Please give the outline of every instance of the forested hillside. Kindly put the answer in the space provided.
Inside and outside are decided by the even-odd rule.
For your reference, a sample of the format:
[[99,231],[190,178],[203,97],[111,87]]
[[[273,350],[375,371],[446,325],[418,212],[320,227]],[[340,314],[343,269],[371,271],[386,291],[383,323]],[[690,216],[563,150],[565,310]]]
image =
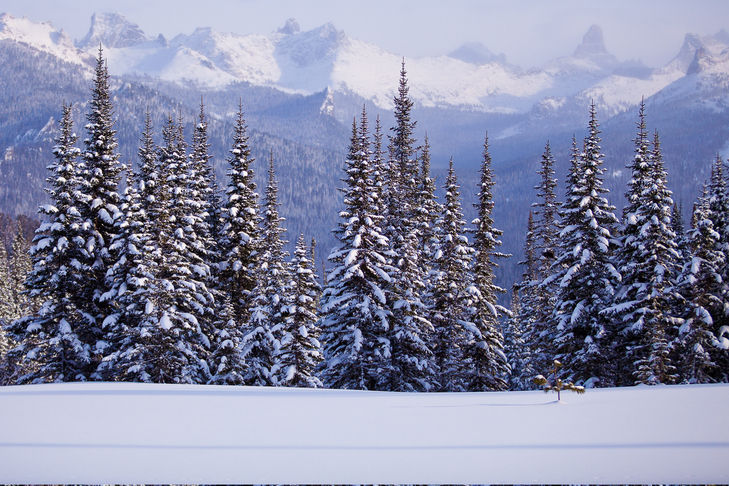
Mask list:
[[[181,109],[169,111],[159,124],[148,105],[136,145],[136,164],[124,160],[115,113],[130,113],[138,90],[128,83],[115,90],[100,48],[88,103],[75,109],[63,99],[57,130],[50,123],[35,139],[56,135],[44,187],[49,202],[38,207],[43,219],[27,254],[22,221],[11,246],[11,257],[0,255],[3,277],[2,382],[17,384],[92,380],[320,387],[400,391],[483,391],[557,386],[583,391],[585,387],[643,384],[725,382],[729,377],[729,291],[726,258],[729,247],[729,192],[724,158],[717,154],[686,226],[681,205],[674,201],[659,131],[648,128],[646,102],[640,103],[621,218],[611,199],[596,105],[591,102],[585,137],[573,136],[564,192],[560,191],[551,143],[547,142],[540,158],[535,202],[528,214],[521,278],[513,289],[511,310],[500,304],[499,262],[512,257],[500,249],[508,234],[498,227],[496,181],[488,135],[484,135],[471,218],[466,219],[461,185],[452,158],[443,182],[432,176],[429,138],[418,141],[405,63],[401,69],[392,127],[386,135],[378,114],[372,119],[365,106],[353,122],[341,178],[341,210],[330,204],[338,247],[318,254],[316,241],[300,230],[293,253],[288,250],[280,182],[281,141],[250,134],[240,99],[223,166],[213,166],[212,138],[204,96],[189,130]],[[269,149],[262,175],[252,147],[257,142]],[[74,127],[79,110],[84,114],[83,140]],[[312,102],[294,97],[292,113]],[[538,374],[551,369],[553,382]]]

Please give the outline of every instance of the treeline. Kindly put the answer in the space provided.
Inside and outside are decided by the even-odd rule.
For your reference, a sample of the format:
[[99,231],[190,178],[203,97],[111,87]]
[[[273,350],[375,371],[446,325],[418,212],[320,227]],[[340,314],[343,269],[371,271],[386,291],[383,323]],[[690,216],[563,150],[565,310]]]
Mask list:
[[439,203],[430,169],[429,138],[417,145],[404,65],[395,102],[395,123],[385,140],[378,116],[372,130],[366,111],[353,121],[343,179],[343,206],[335,233],[340,245],[329,253],[324,274],[317,276],[315,242],[300,234],[292,256],[286,253],[273,149],[269,154],[265,192],[259,203],[247,126],[240,105],[225,166],[227,178],[224,191],[216,182],[203,103],[188,145],[182,119],[168,114],[157,143],[149,110],[139,144],[136,171],[120,162],[108,73],[99,52],[82,150],[73,129],[72,107],[65,105],[46,189],[50,203],[39,208],[44,217],[29,253],[33,264],[25,279],[28,312],[5,324],[2,339],[4,382],[17,384],[89,380],[323,387],[401,391],[477,391],[533,388],[532,378],[561,360],[565,379],[584,386],[727,381],[727,265],[729,202],[722,161],[718,158],[704,196],[695,206],[691,230],[686,232],[668,189],[657,133],[649,144],[642,107],[623,221],[616,217],[603,189],[599,129],[594,107],[581,149],[574,138],[565,201],[558,202],[550,144],[542,157],[541,179],[527,237],[524,281],[517,286],[511,311],[496,304],[502,290],[494,281],[502,232],[494,227],[493,177],[488,139],[484,144],[471,228],[464,219],[460,189],[451,161]]
[[219,191],[211,165],[203,104],[189,146],[181,122],[170,115],[162,128],[162,143],[156,144],[150,114],[140,139],[136,171],[120,163],[107,70],[99,53],[82,149],[77,147],[71,107],[65,104],[46,189],[50,203],[39,208],[44,217],[30,252],[34,264],[24,283],[38,310],[5,325],[6,381],[18,384],[65,381],[112,380],[155,382],[311,386],[405,390],[504,389],[507,369],[496,318],[498,314],[490,258],[497,243],[490,219],[490,158],[484,153],[482,219],[473,248],[466,241],[455,174],[448,175],[448,198],[443,208],[435,201],[433,180],[429,177],[429,146],[415,147],[406,78],[403,67],[396,119],[385,157],[379,122],[371,141],[366,113],[353,129],[346,172],[344,221],[337,233],[343,246],[328,257],[334,267],[322,287],[313,265],[315,249],[301,235],[291,260],[284,249],[273,153],[270,157],[265,195],[259,206],[246,125],[240,108],[227,163],[227,188]]
[[537,202],[529,216],[522,283],[516,285],[513,316],[505,326],[512,370],[511,383],[514,388],[530,388],[533,375],[548,368],[554,358],[562,362],[565,378],[589,386],[616,386],[638,384],[727,382],[729,370],[729,267],[726,260],[729,247],[729,196],[723,161],[718,154],[702,196],[694,205],[690,231],[685,232],[681,207],[675,204],[668,186],[658,131],[649,141],[644,103],[641,103],[633,158],[628,165],[630,175],[622,217],[619,221],[605,196],[599,132],[594,106],[590,112],[590,125],[581,148],[574,139],[564,202],[559,202],[555,193],[554,160],[548,143],[542,158]]

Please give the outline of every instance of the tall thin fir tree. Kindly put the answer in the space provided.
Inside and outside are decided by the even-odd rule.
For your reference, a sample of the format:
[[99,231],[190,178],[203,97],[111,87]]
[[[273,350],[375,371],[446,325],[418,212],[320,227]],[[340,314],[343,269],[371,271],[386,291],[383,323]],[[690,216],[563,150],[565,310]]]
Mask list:
[[78,209],[90,225],[90,234],[86,244],[90,259],[90,272],[87,276],[87,283],[79,297],[80,307],[94,323],[93,328],[98,337],[104,336],[100,328],[104,318],[113,312],[108,301],[102,303],[101,296],[106,290],[104,283],[108,270],[113,266],[116,259],[109,248],[115,235],[115,220],[123,216],[118,208],[121,201],[118,191],[123,166],[119,161],[121,154],[117,151],[118,147],[116,131],[114,127],[114,111],[108,69],[100,46],[93,80],[92,97],[89,102],[90,112],[86,114],[87,123],[85,127],[88,136],[84,141],[85,149],[82,154],[85,167],[80,174],[83,179],[82,189],[87,196],[87,203]]
[[504,322],[503,330],[504,344],[504,350],[510,369],[507,380],[508,390],[528,390],[533,388],[532,380],[538,373],[533,372],[529,358],[529,350],[524,339],[525,330],[529,328],[525,323],[524,318],[528,319],[528,313],[523,311],[522,312],[520,292],[514,288],[512,294],[511,315]]
[[297,240],[294,255],[290,262],[291,279],[289,292],[290,300],[286,311],[278,359],[279,365],[276,382],[281,386],[320,388],[324,386],[317,375],[317,369],[323,358],[321,344],[319,340],[320,330],[318,323],[318,300],[321,290],[304,236],[302,233]]
[[477,291],[475,295],[475,313],[472,319],[479,332],[466,350],[466,355],[472,363],[472,369],[468,389],[472,391],[493,391],[504,390],[507,386],[506,379],[510,370],[504,351],[503,337],[498,320],[500,316],[509,316],[511,311],[498,304],[498,294],[507,292],[494,283],[495,277],[494,269],[499,266],[493,260],[512,256],[498,251],[501,242],[498,238],[504,233],[494,227],[492,214],[494,205],[492,189],[494,185],[487,134],[484,141],[483,159],[480,171],[480,186],[478,194],[478,201],[474,206],[477,211],[477,218],[472,221],[473,247],[474,251],[472,269],[473,285]]
[[[719,235],[718,248],[729,261],[729,187],[725,173],[725,167],[721,156],[717,154],[711,173],[711,179],[709,185],[708,201],[709,205],[709,216],[712,220],[714,229]],[[725,288],[723,297],[724,311],[713,315],[715,329],[717,332],[725,326],[729,326],[729,288]],[[729,352],[722,355],[717,356],[718,365],[725,373],[729,373]],[[722,280],[729,285],[729,265],[725,265],[721,271]]]
[[475,313],[479,291],[473,283],[470,273],[474,251],[465,234],[466,223],[464,219],[460,199],[460,190],[451,159],[444,187],[445,199],[442,212],[438,222],[438,232],[434,258],[433,277],[433,314],[432,321],[436,331],[435,346],[435,355],[439,373],[439,390],[450,392],[468,391],[476,369],[473,356],[469,352],[469,347],[474,343],[484,340],[481,331],[473,321]]
[[685,263],[679,278],[678,287],[686,300],[684,316],[686,321],[680,326],[680,353],[679,372],[681,380],[691,383],[709,383],[717,381],[725,382],[729,380],[729,370],[722,368],[721,356],[726,352],[718,339],[721,327],[715,327],[714,316],[721,315],[724,311],[726,299],[727,285],[721,275],[721,271],[727,264],[726,256],[720,247],[720,234],[714,230],[706,185],[703,194],[695,208],[693,215],[694,225],[688,233],[691,255],[690,260]]
[[411,120],[412,101],[409,97],[406,73],[403,60],[398,93],[394,99],[396,123],[389,138],[389,181],[388,185],[390,202],[387,214],[387,235],[390,240],[394,266],[393,280],[387,291],[393,317],[388,339],[391,347],[389,379],[386,389],[393,391],[420,391],[434,388],[436,375],[430,343],[433,330],[428,310],[423,301],[426,290],[427,268],[421,250],[421,233],[425,219],[426,203],[421,190],[421,175],[416,153],[413,131],[416,123]]
[[[622,282],[614,298],[614,304],[605,310],[606,314],[617,322],[612,339],[614,340],[617,384],[633,384],[636,380],[641,383],[661,383],[670,380],[669,365],[655,360],[669,359],[669,349],[658,350],[659,343],[649,341],[653,338],[662,339],[660,346],[669,346],[673,332],[675,316],[671,315],[680,298],[673,290],[678,272],[680,258],[672,229],[671,216],[673,204],[671,193],[666,186],[666,176],[657,132],[652,151],[647,136],[645,120],[645,104],[641,103],[639,112],[638,131],[635,141],[635,154],[628,166],[632,174],[626,198],[628,203],[623,212],[623,228],[620,247],[616,255],[616,264],[622,278]],[[651,373],[646,360],[650,360],[658,375]],[[638,361],[642,371],[637,375]]]
[[532,378],[538,374],[535,370],[535,365],[538,348],[534,345],[539,336],[536,325],[536,315],[539,310],[538,291],[539,263],[537,257],[533,215],[530,209],[527,224],[527,231],[524,247],[524,260],[517,263],[524,266],[521,282],[512,286],[512,317],[507,320],[504,333],[505,350],[511,369],[509,377],[509,389],[532,389]]
[[423,145],[421,148],[419,157],[420,165],[420,172],[418,180],[418,196],[416,208],[417,221],[419,230],[419,245],[420,253],[424,256],[426,261],[422,262],[427,265],[427,255],[432,255],[432,247],[434,242],[436,225],[441,209],[440,205],[435,194],[436,190],[436,184],[431,175],[431,159],[429,139],[426,132]]
[[608,189],[602,188],[603,156],[600,150],[599,130],[594,102],[590,108],[590,120],[583,150],[572,164],[568,178],[565,201],[560,212],[563,228],[560,233],[561,241],[555,260],[555,273],[546,279],[543,284],[557,283],[559,289],[550,326],[555,330],[555,358],[563,362],[563,378],[588,387],[599,385],[608,386],[612,381],[610,346],[608,342],[608,323],[599,313],[610,304],[620,276],[612,263],[613,253],[616,246],[615,229],[618,221],[613,208],[604,196]]
[[24,235],[21,220],[18,219],[16,232],[11,247],[11,254],[9,258],[10,270],[10,281],[14,308],[13,313],[16,319],[26,315],[29,315],[37,311],[36,305],[34,300],[30,298],[28,290],[25,285],[27,278],[33,267],[29,253],[29,246]]
[[[532,303],[536,294],[536,286],[539,274],[536,243],[535,242],[534,220],[532,210],[528,212],[527,225],[527,230],[523,249],[524,259],[516,264],[523,267],[522,279],[512,287],[512,303],[516,298],[519,303],[518,307],[519,313],[517,317],[519,322],[523,322],[523,333],[528,336],[534,324],[536,310],[533,306]],[[515,306],[512,304],[512,313]]]
[[637,252],[629,270],[623,274],[623,279],[639,289],[633,294],[640,303],[636,306],[642,318],[642,324],[638,324],[643,332],[639,357],[634,374],[637,383],[652,384],[674,382],[678,377],[673,361],[674,348],[673,343],[677,336],[681,313],[685,305],[676,288],[681,259],[672,227],[671,215],[673,203],[671,191],[666,188],[667,174],[664,167],[658,132],[656,130],[650,160],[650,185],[643,190],[643,210],[635,216],[644,223],[637,238],[642,244],[636,245],[643,251]]
[[392,315],[385,293],[392,280],[390,276],[394,269],[388,264],[390,245],[381,226],[384,220],[379,202],[382,188],[375,183],[376,178],[366,147],[362,148],[356,118],[353,122],[348,155],[345,168],[344,210],[339,213],[341,220],[335,233],[341,245],[333,248],[328,258],[334,267],[327,277],[321,301],[321,326],[325,360],[321,378],[326,387],[333,388],[384,390],[390,363],[390,350],[387,338]]
[[678,204],[674,202],[671,215],[672,228],[676,236],[676,242],[677,248],[681,257],[681,261],[685,261],[690,258],[690,254],[688,242],[688,238],[686,232],[683,214],[683,204],[681,200]]
[[7,350],[7,341],[5,337],[4,327],[15,319],[14,314],[14,301],[11,286],[10,288],[11,278],[11,273],[8,255],[4,243],[0,242],[0,361],[2,361]]
[[[531,205],[537,218],[532,224],[533,262],[526,264],[532,267],[533,280],[529,283],[522,304],[524,311],[531,314],[532,325],[525,333],[525,339],[530,349],[529,357],[532,370],[536,371],[548,369],[554,359],[554,329],[552,325],[551,314],[556,302],[557,287],[553,284],[544,284],[556,270],[554,263],[559,242],[560,223],[559,212],[561,205],[556,196],[557,180],[555,176],[555,161],[548,142],[541,157],[539,174],[541,182],[535,187],[539,201]],[[576,142],[573,137],[572,154],[572,165],[577,164],[578,156]]]
[[260,243],[260,218],[254,173],[251,166],[254,161],[251,151],[241,104],[237,115],[230,155],[227,159],[228,167],[228,181],[225,205],[222,213],[224,223],[219,240],[220,262],[218,272],[218,290],[230,297],[231,318],[241,326],[247,326],[250,320],[251,293],[256,283],[254,273],[257,266]]
[[89,255],[83,230],[84,223],[79,208],[87,202],[79,190],[81,165],[78,161],[80,151],[75,145],[77,137],[73,131],[72,108],[64,102],[59,137],[53,150],[55,161],[47,167],[51,174],[46,180],[49,186],[46,190],[52,203],[40,207],[39,211],[46,219],[37,230],[30,253],[33,259],[33,268],[26,281],[31,297],[39,299],[40,307],[37,313],[15,321],[7,328],[18,345],[9,352],[9,357],[18,367],[18,375],[13,378],[17,384],[89,380],[92,369],[92,341],[88,317],[76,305],[76,297],[82,293],[87,285]]
[[111,299],[115,312],[107,316],[102,324],[108,345],[98,371],[105,380],[126,381],[136,381],[148,376],[147,371],[137,367],[134,360],[145,339],[145,313],[153,304],[156,286],[155,273],[158,250],[156,231],[152,226],[160,212],[157,205],[164,199],[156,192],[159,188],[156,154],[150,113],[147,109],[144,130],[140,139],[138,169],[136,173],[127,167],[126,187],[120,209],[124,216],[116,220],[116,234],[110,248],[118,260],[107,275],[110,289],[103,297]]
[[208,135],[203,102],[201,98],[200,109],[193,133],[191,152],[188,157],[188,185],[189,197],[186,203],[189,209],[188,216],[191,229],[188,233],[191,237],[190,245],[193,250],[200,258],[200,263],[196,269],[204,279],[208,288],[212,289],[215,285],[212,269],[218,263],[217,248],[217,243],[213,238],[213,230],[210,225],[216,222],[213,216],[220,209],[212,207],[217,186],[210,161],[212,157],[209,153]]
[[273,152],[270,153],[268,179],[262,211],[261,250],[258,259],[259,265],[255,274],[257,283],[252,292],[251,319],[248,332],[243,340],[243,354],[249,367],[245,382],[250,385],[268,386],[275,385],[279,367],[278,353],[282,336],[284,332],[284,323],[289,303],[289,290],[290,274],[286,259],[289,253],[284,250],[285,243],[289,243],[282,238],[286,230],[282,225],[285,220],[279,215],[278,185],[275,175]]

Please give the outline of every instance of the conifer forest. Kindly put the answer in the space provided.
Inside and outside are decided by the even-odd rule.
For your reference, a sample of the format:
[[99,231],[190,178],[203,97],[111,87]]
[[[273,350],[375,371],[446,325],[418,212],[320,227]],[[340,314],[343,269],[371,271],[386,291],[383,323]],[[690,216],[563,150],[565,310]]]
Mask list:
[[[622,215],[610,204],[604,187],[600,129],[595,104],[584,108],[590,119],[583,137],[573,137],[564,194],[558,194],[553,149],[546,140],[524,248],[521,281],[513,287],[510,308],[503,304],[495,270],[507,255],[499,250],[502,239],[518,237],[501,232],[493,218],[493,176],[488,136],[484,138],[477,194],[471,196],[477,218],[466,222],[460,185],[452,162],[441,185],[431,176],[429,140],[416,140],[404,61],[394,102],[395,126],[387,127],[368,117],[366,106],[353,122],[341,185],[342,208],[335,231],[338,247],[320,248],[309,234],[295,235],[294,252],[287,251],[273,151],[266,160],[253,160],[242,101],[230,139],[225,180],[215,180],[203,98],[190,141],[186,139],[182,114],[168,113],[162,126],[154,126],[149,109],[134,161],[121,160],[106,62],[100,49],[81,139],[75,132],[71,105],[60,99],[60,132],[49,160],[45,188],[49,202],[39,208],[41,224],[28,242],[30,223],[20,219],[17,230],[4,231],[0,257],[0,384],[102,381],[305,387],[418,392],[526,390],[540,387],[534,380],[560,361],[562,379],[586,388],[645,384],[729,382],[729,173],[719,154],[688,221],[683,221],[683,208],[673,201],[657,128],[650,128],[644,102],[636,114],[634,152],[626,168],[630,173]],[[253,174],[266,172],[265,187],[258,188]]]

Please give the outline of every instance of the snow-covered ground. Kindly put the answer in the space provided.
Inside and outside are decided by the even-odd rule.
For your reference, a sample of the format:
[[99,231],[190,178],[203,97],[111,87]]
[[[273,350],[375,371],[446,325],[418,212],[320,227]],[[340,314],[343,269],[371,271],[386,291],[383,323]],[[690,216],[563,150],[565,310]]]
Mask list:
[[565,393],[558,404],[555,393],[527,392],[442,394],[415,394],[308,389],[107,383],[0,387],[0,416],[4,417],[0,439],[0,482],[9,483],[525,483],[726,483],[729,479],[729,385],[666,386],[589,390],[583,395]]

